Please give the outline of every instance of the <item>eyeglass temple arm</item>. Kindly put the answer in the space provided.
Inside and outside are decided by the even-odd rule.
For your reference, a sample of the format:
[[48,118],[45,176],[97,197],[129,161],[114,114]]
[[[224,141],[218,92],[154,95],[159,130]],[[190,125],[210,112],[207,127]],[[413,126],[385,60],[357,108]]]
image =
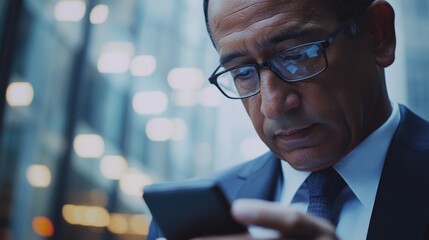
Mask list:
[[[326,48],[327,46],[331,45],[334,40],[338,34],[342,31],[353,22],[360,12],[368,6],[364,5],[356,11],[354,13],[347,21],[345,21],[332,33],[331,34],[322,44],[322,46]],[[368,5],[369,5],[373,2],[371,1],[370,0]]]

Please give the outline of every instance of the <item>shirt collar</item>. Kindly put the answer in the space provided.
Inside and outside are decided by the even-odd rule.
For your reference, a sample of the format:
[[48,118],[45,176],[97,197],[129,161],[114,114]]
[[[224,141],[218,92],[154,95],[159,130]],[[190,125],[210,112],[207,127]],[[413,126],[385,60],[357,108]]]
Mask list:
[[398,104],[392,102],[392,112],[388,120],[370,135],[345,157],[341,161],[334,165],[334,167],[340,175],[341,175],[360,202],[366,207],[372,207],[374,203],[377,190],[387,152],[395,131],[400,121],[400,116]]
[[[374,203],[376,193],[384,162],[391,140],[400,120],[400,116],[398,104],[392,102],[392,113],[386,122],[372,133],[345,157],[333,166],[336,170],[343,178],[360,202],[366,207],[372,207]],[[289,206],[297,192],[311,172],[299,171],[290,166],[291,165],[282,159],[281,163],[283,175],[283,181],[282,202]]]
[[281,202],[285,204],[285,205],[289,205],[293,202],[292,201],[299,189],[302,185],[306,179],[311,173],[312,172],[300,171],[299,171],[293,168],[289,163],[282,159],[281,163],[283,175],[283,185],[281,193]]

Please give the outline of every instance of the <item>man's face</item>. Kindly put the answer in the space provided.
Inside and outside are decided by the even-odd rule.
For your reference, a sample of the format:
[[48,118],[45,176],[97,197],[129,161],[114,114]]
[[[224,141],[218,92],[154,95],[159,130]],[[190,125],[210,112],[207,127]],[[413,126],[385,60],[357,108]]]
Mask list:
[[[267,68],[262,68],[260,73],[261,83],[261,90],[259,94],[243,100],[244,106],[259,136],[278,157],[287,161],[295,168],[299,170],[313,171],[325,168],[336,163],[373,131],[386,119],[386,104],[387,95],[383,90],[382,75],[376,64],[371,35],[364,31],[357,38],[349,38],[342,32],[327,50],[328,68],[319,75],[300,82],[288,83],[282,80]],[[277,1],[267,0],[211,0],[209,7],[209,22],[215,44],[221,58],[229,60],[223,64],[225,68],[251,63],[261,63],[276,53],[294,46],[313,41],[323,40],[340,24],[334,12],[321,1],[303,0],[298,1],[288,0]]]

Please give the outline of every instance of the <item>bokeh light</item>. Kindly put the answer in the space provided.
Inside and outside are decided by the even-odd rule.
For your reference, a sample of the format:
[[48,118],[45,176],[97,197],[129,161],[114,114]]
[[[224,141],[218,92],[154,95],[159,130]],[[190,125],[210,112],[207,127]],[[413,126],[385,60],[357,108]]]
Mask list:
[[178,90],[193,90],[198,89],[203,85],[204,81],[204,74],[202,70],[197,68],[173,68],[168,74],[168,84],[169,84],[171,88]]
[[135,112],[141,115],[154,115],[163,113],[167,110],[168,104],[168,99],[167,95],[163,92],[159,91],[145,91],[143,92],[139,92],[137,93],[133,96],[132,105]]
[[45,165],[39,164],[35,164],[29,166],[26,171],[27,179],[31,186],[39,188],[45,188],[49,186],[51,181],[51,174],[50,169]]
[[30,83],[26,82],[14,82],[10,83],[6,91],[6,99],[8,104],[13,107],[21,107],[28,106],[32,103],[34,96],[34,92],[33,87]]
[[130,70],[132,75],[135,76],[142,76],[140,77],[148,76],[152,75],[155,71],[157,66],[157,62],[155,57],[151,55],[140,55],[134,57],[131,62]]
[[116,234],[123,234],[127,233],[129,227],[127,217],[122,214],[111,214],[110,217],[110,223],[108,226],[109,231]]
[[72,22],[77,22],[83,19],[86,9],[86,5],[84,1],[80,0],[61,0],[55,5],[54,12],[55,19],[59,21]]
[[129,223],[131,230],[132,233],[138,235],[147,235],[148,233],[149,228],[148,228],[150,223],[150,219],[148,216],[140,214],[141,215],[132,215],[129,220]]
[[87,206],[81,205],[65,204],[62,209],[62,213],[64,220],[68,223],[73,225],[77,225],[97,227],[108,227],[110,220],[110,216],[108,212],[105,208],[96,206]]
[[148,185],[152,183],[152,181],[150,177],[142,173],[135,169],[129,169],[129,173],[128,171],[120,180],[120,188],[122,192],[128,195],[137,196],[141,197],[143,193],[143,188]]
[[112,155],[114,156],[104,156],[100,161],[100,168],[103,175],[105,177],[109,179],[120,179],[127,170],[127,162],[125,158],[121,156],[117,155]]
[[107,20],[109,13],[109,9],[107,5],[103,4],[98,4],[100,5],[97,5],[91,10],[90,15],[90,22],[93,24],[99,24],[103,23]]
[[100,55],[97,62],[97,67],[98,71],[102,73],[113,74],[124,73],[129,70],[131,58],[134,52],[134,45],[129,42],[110,42],[103,45]]
[[94,134],[80,134],[75,137],[73,144],[74,150],[77,155],[82,158],[97,158],[102,156],[104,152],[105,148],[104,140],[101,136]]
[[53,236],[54,232],[54,226],[52,222],[49,218],[43,217],[38,216],[38,217],[33,218],[32,223],[33,231],[34,229],[35,233],[43,237],[47,237],[48,238]]
[[153,141],[160,142],[169,140],[173,135],[173,132],[174,128],[173,123],[170,119],[166,118],[153,118],[147,122],[146,129],[146,134],[149,139]]

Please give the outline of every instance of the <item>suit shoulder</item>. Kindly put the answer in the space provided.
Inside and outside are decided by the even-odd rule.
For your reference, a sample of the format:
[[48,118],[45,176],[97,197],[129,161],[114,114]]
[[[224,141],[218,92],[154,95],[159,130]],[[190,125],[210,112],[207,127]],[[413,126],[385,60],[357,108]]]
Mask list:
[[423,119],[404,106],[401,106],[401,121],[396,133],[396,137],[400,142],[425,154],[429,157],[429,122]]
[[211,177],[220,181],[227,179],[234,178],[242,178],[242,179],[246,178],[250,176],[262,168],[271,163],[273,159],[277,159],[272,152],[268,152],[252,160],[247,161],[238,165],[232,167],[215,173]]

